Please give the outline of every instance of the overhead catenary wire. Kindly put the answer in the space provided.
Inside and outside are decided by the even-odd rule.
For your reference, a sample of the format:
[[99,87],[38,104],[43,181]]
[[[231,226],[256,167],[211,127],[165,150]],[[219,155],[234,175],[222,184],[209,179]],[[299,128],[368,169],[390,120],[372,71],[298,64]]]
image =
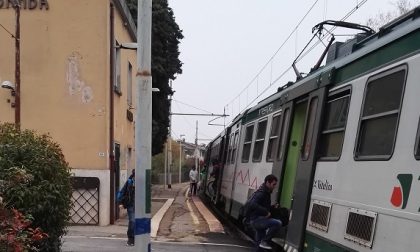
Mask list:
[[250,82],[241,90],[237,96],[236,96],[229,102],[227,103],[229,104],[236,100],[258,77],[264,70],[268,65],[274,58],[277,54],[283,47],[288,41],[295,32],[296,31],[307,16],[312,10],[318,2],[320,0],[316,0],[305,14],[298,23],[285,40],[280,46],[274,53],[270,58],[263,66],[260,70],[255,76],[256,77],[252,78]]
[[[282,77],[292,69],[292,66],[290,66],[284,71],[273,81],[259,94],[249,103],[241,110],[239,108],[239,114],[243,112],[269,89],[271,88],[273,84],[277,83]],[[308,54],[316,47],[321,43],[324,38],[328,39],[332,36],[332,32],[337,28],[333,26],[330,30],[326,30],[328,34],[325,34],[321,37],[319,37],[319,40],[311,47],[305,53],[301,53],[297,59],[294,61],[298,62],[301,60]],[[368,1],[369,0],[361,0],[363,1],[357,3],[357,5],[344,16],[340,21],[344,21]],[[309,44],[309,43],[304,47],[306,48]]]

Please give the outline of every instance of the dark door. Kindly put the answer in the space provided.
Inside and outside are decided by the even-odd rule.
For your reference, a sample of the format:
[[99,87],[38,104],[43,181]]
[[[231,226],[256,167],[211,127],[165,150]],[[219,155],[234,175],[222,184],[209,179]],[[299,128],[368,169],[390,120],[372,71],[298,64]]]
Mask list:
[[[114,182],[115,194],[114,199],[117,199],[118,192],[120,189],[120,144],[116,143],[114,145],[114,172],[115,170],[114,178]],[[117,200],[115,200],[115,220],[118,219],[119,219],[119,205]]]
[[[303,135],[300,148],[298,155],[298,161],[293,187],[292,197],[290,201],[291,205],[291,219],[288,226],[286,239],[286,243],[299,251],[303,250],[303,243],[306,226],[309,205],[313,184],[313,178],[315,170],[316,160],[315,150],[320,130],[320,124],[322,117],[323,105],[326,98],[326,88],[324,87],[311,93],[308,99],[307,104]],[[288,204],[289,200],[286,196],[285,198],[280,198]]]

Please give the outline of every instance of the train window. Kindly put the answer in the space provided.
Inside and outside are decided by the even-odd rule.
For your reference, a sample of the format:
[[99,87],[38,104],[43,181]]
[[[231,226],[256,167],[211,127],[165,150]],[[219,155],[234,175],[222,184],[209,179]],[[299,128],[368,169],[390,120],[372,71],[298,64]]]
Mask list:
[[242,153],[242,161],[243,163],[247,163],[249,160],[250,153],[252,140],[253,134],[254,126],[253,124],[248,126],[247,125],[245,136]]
[[277,160],[281,160],[283,157],[285,152],[287,137],[287,132],[289,127],[290,121],[290,109],[288,108],[286,108],[283,114],[283,118],[282,119],[283,121],[282,126],[281,133],[279,137],[279,144],[277,154]]
[[257,133],[254,146],[252,161],[255,162],[260,162],[262,158],[263,150],[265,139],[267,124],[267,119],[263,120],[258,122]]
[[274,115],[272,120],[270,134],[267,150],[267,154],[266,158],[267,162],[272,162],[274,159],[275,151],[274,153],[274,148],[276,145],[278,138],[279,132],[280,114],[276,114],[278,115]]
[[416,138],[415,151],[415,158],[418,160],[420,160],[420,117],[419,120],[417,134]]
[[238,145],[239,132],[237,131],[235,134],[233,145],[232,154],[231,160],[231,164],[233,164],[235,162],[236,156],[237,145]]
[[232,143],[234,135],[233,133],[232,133],[229,138],[228,154],[227,155],[226,163],[229,163],[232,158],[231,153],[232,155],[232,151],[233,141]]
[[316,112],[318,103],[318,97],[311,98],[309,110],[308,120],[306,124],[306,128],[305,137],[303,143],[303,151],[302,156],[303,160],[308,160],[310,153],[311,148],[312,150],[312,142],[314,127],[315,120],[316,116]]
[[328,99],[326,106],[325,118],[323,128],[321,134],[320,141],[319,156],[321,160],[338,160],[341,154],[344,137],[345,127],[347,119],[348,113],[349,104],[350,96],[350,89],[347,89],[346,91],[331,95]]
[[355,160],[365,159],[386,160],[391,157],[394,147],[396,137],[398,120],[400,112],[403,94],[406,72],[406,67],[399,67],[389,72],[376,76],[368,81],[363,104],[361,117],[359,125],[358,139],[355,151]]

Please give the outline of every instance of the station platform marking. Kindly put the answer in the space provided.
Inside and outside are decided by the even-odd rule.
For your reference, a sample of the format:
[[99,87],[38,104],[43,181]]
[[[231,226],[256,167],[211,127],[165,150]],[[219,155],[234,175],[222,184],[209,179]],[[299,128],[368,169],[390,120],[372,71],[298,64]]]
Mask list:
[[194,224],[197,225],[199,224],[199,221],[197,216],[196,216],[190,203],[189,196],[188,197],[189,189],[189,185],[186,190],[185,195],[187,206],[189,210],[189,212]]
[[223,233],[224,233],[224,229],[222,224],[219,221],[208,209],[203,203],[200,199],[200,198],[196,196],[192,196],[192,199],[195,205],[203,217],[206,221],[209,227],[210,231],[210,232]]
[[168,199],[167,199],[163,206],[159,209],[153,217],[151,221],[151,231],[150,235],[152,238],[156,238],[160,223],[164,216],[167,211],[172,204],[174,200],[174,198],[170,198]]

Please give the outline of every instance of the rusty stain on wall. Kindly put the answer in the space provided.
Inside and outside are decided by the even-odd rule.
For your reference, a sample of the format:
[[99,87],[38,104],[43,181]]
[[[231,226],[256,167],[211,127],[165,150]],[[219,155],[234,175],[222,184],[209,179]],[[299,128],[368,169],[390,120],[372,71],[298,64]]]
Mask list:
[[80,69],[80,61],[82,60],[82,56],[77,52],[73,52],[67,59],[66,70],[66,83],[68,87],[69,93],[71,96],[81,94],[81,102],[84,104],[90,103],[93,99],[93,91],[91,87],[87,85],[82,78],[82,75]]

